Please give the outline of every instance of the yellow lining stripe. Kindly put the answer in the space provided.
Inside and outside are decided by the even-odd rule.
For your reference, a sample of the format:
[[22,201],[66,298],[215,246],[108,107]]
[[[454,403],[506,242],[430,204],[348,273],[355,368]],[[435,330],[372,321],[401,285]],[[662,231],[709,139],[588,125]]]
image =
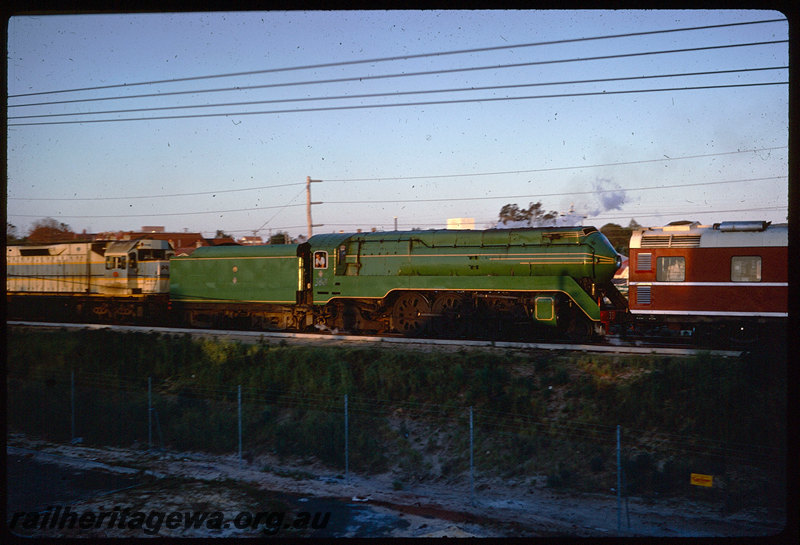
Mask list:
[[[456,292],[473,291],[488,292],[492,291],[505,292],[524,292],[547,293],[564,293],[570,300],[575,301],[565,290],[552,290],[540,289],[532,290],[487,288],[471,289],[457,288],[451,289],[429,288],[391,288],[381,297],[373,297],[361,296],[357,297],[347,296],[332,296],[325,300],[315,298],[313,304],[329,303],[333,299],[370,299],[377,300],[384,299],[390,293],[394,291],[451,291]],[[590,320],[599,322],[599,320],[592,319],[583,309],[580,305],[576,305]]]
[[[46,263],[37,263],[21,262],[7,261],[7,266],[52,266],[75,265],[79,265],[83,266],[87,265],[87,262],[83,261],[75,262],[69,262],[53,261]],[[105,261],[94,261],[88,263],[88,265],[105,265]],[[150,261],[139,261],[139,263],[153,263]],[[166,260],[156,260],[159,261],[168,261]]]
[[289,255],[285,256],[260,256],[238,257],[186,257],[176,258],[175,262],[193,260],[197,261],[204,260],[240,260],[263,259],[297,259],[298,256],[294,255]]
[[[589,252],[584,252],[580,253],[572,252],[532,252],[510,253],[503,252],[493,253],[453,253],[431,254],[418,252],[411,254],[363,254],[359,257],[436,257],[477,257],[500,256],[526,256],[549,255],[593,255]],[[347,256],[354,256],[358,254],[354,253]]]
[[175,299],[173,297],[172,302],[199,302],[217,304],[244,303],[258,303],[281,304],[287,304],[296,305],[296,300],[286,301],[253,300],[222,299],[187,299],[183,298]]
[[121,293],[117,294],[99,293],[82,293],[76,292],[72,293],[56,292],[6,292],[11,295],[25,297],[39,296],[58,297],[66,297],[79,299],[84,298],[101,298],[106,299],[110,297],[119,298],[141,298],[159,296],[165,296],[168,294],[164,292],[152,292],[136,294],[129,294]]

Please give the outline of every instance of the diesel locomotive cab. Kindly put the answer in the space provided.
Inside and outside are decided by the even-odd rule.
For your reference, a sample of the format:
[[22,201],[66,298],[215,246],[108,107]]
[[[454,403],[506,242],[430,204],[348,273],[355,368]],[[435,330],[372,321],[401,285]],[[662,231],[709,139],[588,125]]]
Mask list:
[[164,293],[169,291],[169,259],[174,253],[168,241],[147,239],[113,242],[109,243],[105,250],[105,262],[104,277],[100,284],[104,293],[115,295],[127,294]]

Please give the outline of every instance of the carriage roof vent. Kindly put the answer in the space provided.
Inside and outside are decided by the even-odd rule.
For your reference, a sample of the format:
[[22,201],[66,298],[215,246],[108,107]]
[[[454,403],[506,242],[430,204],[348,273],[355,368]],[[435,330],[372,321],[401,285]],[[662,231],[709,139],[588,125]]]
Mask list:
[[722,222],[714,225],[713,228],[723,232],[762,231],[764,231],[772,223],[768,221],[732,221],[730,222]]

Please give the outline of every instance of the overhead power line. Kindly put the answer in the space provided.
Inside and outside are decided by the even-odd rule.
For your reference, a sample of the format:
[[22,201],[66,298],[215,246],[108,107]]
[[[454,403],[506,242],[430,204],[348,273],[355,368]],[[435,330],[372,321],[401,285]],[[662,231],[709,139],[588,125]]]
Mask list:
[[749,150],[740,150],[728,152],[671,157],[664,156],[664,158],[598,164],[543,168],[522,170],[451,174],[419,176],[393,177],[367,178],[337,179],[324,179],[325,182],[370,182],[398,180],[438,179],[445,178],[484,176],[496,176],[501,175],[535,173],[571,170],[640,164],[720,156],[744,153],[754,153],[788,148],[788,146],[773,147]]
[[786,43],[787,39],[780,41],[755,42],[740,44],[730,44],[715,46],[631,53],[601,56],[535,61],[520,63],[468,67],[377,75],[364,75],[355,77],[276,83],[250,86],[166,92],[110,97],[102,97],[10,105],[8,108],[104,101],[143,98],[149,98],[181,95],[251,90],[309,85],[368,81],[374,80],[448,74],[465,72],[517,68],[545,65],[595,61],[664,54],[671,54],[764,45],[772,45],[778,43]]
[[185,193],[165,194],[134,196],[112,197],[73,197],[69,198],[55,197],[39,197],[33,198],[13,197],[9,197],[8,200],[43,201],[79,201],[116,200],[153,199],[208,195],[214,195],[218,194],[260,190],[294,186],[301,185],[305,185],[304,181],[303,182],[292,183],[237,189],[227,189],[211,191]]
[[768,20],[731,23],[693,27],[668,29],[611,35],[549,41],[457,50],[407,55],[306,65],[230,73],[158,80],[59,90],[45,91],[8,95],[8,98],[108,89],[148,85],[174,83],[207,79],[226,78],[292,71],[337,67],[360,64],[365,64],[451,55],[474,53],[562,44],[660,34],[760,24],[775,23],[785,23],[787,19],[772,19]]
[[547,82],[489,86],[476,86],[457,88],[411,91],[396,91],[380,93],[309,97],[205,104],[169,106],[94,111],[88,112],[76,112],[52,114],[38,114],[14,116],[8,116],[9,120],[60,117],[81,116],[178,110],[183,109],[213,108],[237,106],[247,106],[269,104],[307,102],[315,101],[391,97],[430,94],[467,92],[490,91],[536,87],[596,83],[605,83],[654,79],[686,77],[740,73],[777,70],[788,70],[788,66],[754,68],[656,75],[618,77],[614,78],[601,78],[582,80]]
[[[239,212],[257,211],[300,206],[305,206],[304,204],[257,207],[225,210],[203,211],[198,212],[158,213],[128,214],[100,215],[67,215],[57,214],[58,217],[69,218],[111,218],[134,217],[161,217],[174,216],[197,215],[220,214]],[[41,217],[41,215],[6,214],[11,217]]]
[[[325,201],[317,204],[346,204],[350,205],[359,204],[386,204],[414,202],[448,202],[486,200],[504,200],[593,194],[656,190],[680,189],[681,188],[774,180],[787,178],[787,175],[770,177],[685,184],[679,184],[667,186],[651,186],[631,188],[600,189],[588,191],[574,191],[558,193],[541,193],[521,195],[509,195],[474,197],[452,197],[429,199],[421,199],[417,198],[409,199],[357,201]],[[66,218],[98,218],[121,217],[152,217],[232,213],[237,212],[250,212],[263,210],[303,206],[304,204],[288,205],[196,212],[156,213],[104,215],[57,215]],[[39,217],[42,215],[7,214],[12,217]]]
[[[668,217],[733,213],[763,212],[787,210],[787,205],[776,206],[754,207],[747,208],[710,210],[706,208],[701,210],[655,211],[641,211],[608,215],[604,213],[593,216],[578,214],[591,221],[597,220],[630,219],[649,217]],[[367,221],[358,223],[348,223],[330,222],[326,223],[330,230],[337,230],[342,227],[355,228],[367,228],[385,225],[392,225],[392,221],[378,222],[372,222]],[[419,221],[415,222],[403,222],[398,225],[411,228],[425,226],[429,228],[446,227],[448,223],[442,222]],[[272,230],[283,231],[306,228],[306,225],[282,225],[273,227]],[[475,225],[492,224],[499,222],[498,218],[490,219],[475,219]],[[235,230],[225,229],[227,233],[252,232],[252,229],[241,229]]]
[[572,98],[594,96],[605,96],[644,93],[738,88],[780,85],[788,85],[788,81],[722,85],[708,85],[702,86],[614,91],[606,91],[511,97],[497,97],[399,103],[389,104],[354,105],[348,106],[306,108],[283,110],[251,111],[239,112],[218,113],[130,118],[82,120],[37,122],[7,123],[7,127],[26,126],[59,125],[93,123],[101,123],[135,121],[146,121],[240,116],[319,112],[415,106],[426,106],[483,102],[564,98]]
[[533,198],[576,195],[641,191],[659,189],[664,190],[680,188],[716,185],[773,180],[788,178],[786,176],[769,177],[723,181],[680,184],[665,186],[651,186],[631,188],[599,189],[588,191],[576,191],[553,193],[541,193],[522,195],[490,196],[476,197],[455,197],[428,199],[415,198],[411,199],[356,201],[325,201],[325,204],[364,204],[387,203],[424,202],[439,202],[506,199]]
[[[665,155],[663,158],[609,163],[520,170],[468,173],[430,175],[399,177],[362,178],[342,179],[323,179],[327,183],[350,182],[372,182],[398,180],[436,179],[449,178],[535,173],[630,165],[723,156],[747,153],[757,153],[789,148],[787,146],[778,146],[773,147],[684,156],[669,157]],[[242,192],[301,185],[306,186],[305,181],[287,184],[282,184],[235,189],[169,194],[156,194],[135,196],[101,197],[8,197],[8,200],[39,201],[77,201],[155,199],[171,197],[184,197],[233,192]]]
[[787,210],[787,205],[781,206],[762,207],[739,209],[709,210],[708,209],[700,210],[669,212],[627,213],[629,214],[614,216],[609,216],[602,214],[590,218],[595,219],[619,219],[641,217],[676,216],[717,214],[724,213],[747,212],[766,211]]
[[[305,188],[299,192],[282,207],[271,217],[266,221],[257,229],[253,231],[254,234],[262,230],[278,215],[286,208],[290,206],[292,202],[300,196],[305,190]],[[307,185],[302,183],[299,185]]]

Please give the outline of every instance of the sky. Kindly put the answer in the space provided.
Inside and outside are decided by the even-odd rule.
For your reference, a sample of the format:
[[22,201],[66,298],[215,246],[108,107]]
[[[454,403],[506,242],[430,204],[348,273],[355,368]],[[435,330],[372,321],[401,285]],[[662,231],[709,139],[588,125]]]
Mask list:
[[307,234],[306,181],[310,176],[314,233],[379,229],[444,228],[448,218],[474,218],[476,229],[495,226],[502,205],[541,202],[544,210],[584,215],[583,225],[629,224],[657,226],[681,219],[710,223],[733,220],[787,221],[788,153],[788,24],[783,13],[765,10],[530,11],[366,11],[25,15],[8,19],[7,221],[23,236],[36,221],[50,217],[80,232],[134,230],[153,225],[212,236],[219,230],[236,237],[274,233]]

